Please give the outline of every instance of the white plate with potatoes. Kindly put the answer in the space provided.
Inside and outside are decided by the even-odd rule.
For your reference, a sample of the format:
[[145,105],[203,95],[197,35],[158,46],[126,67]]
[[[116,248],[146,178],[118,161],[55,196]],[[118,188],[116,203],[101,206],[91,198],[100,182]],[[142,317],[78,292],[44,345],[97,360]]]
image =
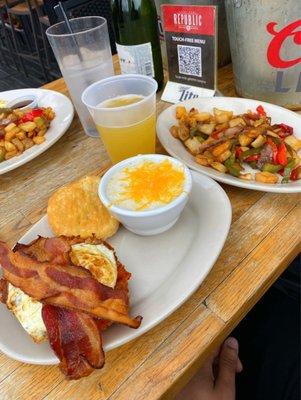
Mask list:
[[1,107],[4,107],[15,99],[30,96],[35,96],[37,99],[38,107],[50,107],[55,111],[55,116],[45,134],[45,141],[40,144],[36,144],[25,150],[20,154],[4,161],[0,162],[0,174],[3,174],[16,168],[26,163],[41,154],[55,143],[68,129],[73,119],[74,113],[74,108],[69,98],[62,94],[51,90],[41,89],[36,89],[21,89],[2,92],[0,94]]
[[[195,156],[189,152],[187,148],[180,139],[173,137],[170,131],[171,126],[179,124],[176,118],[176,105],[172,105],[162,112],[158,118],[157,125],[157,134],[160,141],[169,154],[178,159],[194,170],[209,176],[217,181],[239,187],[248,189],[280,193],[296,193],[301,192],[301,179],[284,183],[280,183],[282,178],[278,173],[278,183],[266,183],[255,180],[255,174],[261,171],[256,169],[252,169],[247,165],[244,172],[249,174],[253,177],[248,180],[244,180],[238,177],[216,170],[211,167],[201,165],[195,161]],[[221,110],[225,110],[232,111],[234,115],[244,114],[249,110],[255,111],[257,107],[261,105],[264,109],[266,113],[271,119],[273,124],[285,124],[293,128],[294,132],[294,136],[299,143],[301,139],[301,116],[282,107],[260,101],[248,99],[227,97],[215,97],[213,98],[204,98],[192,99],[182,103],[178,104],[185,107],[188,111],[194,108],[201,112],[213,114],[214,108]],[[297,157],[301,158],[301,149],[297,148]]]

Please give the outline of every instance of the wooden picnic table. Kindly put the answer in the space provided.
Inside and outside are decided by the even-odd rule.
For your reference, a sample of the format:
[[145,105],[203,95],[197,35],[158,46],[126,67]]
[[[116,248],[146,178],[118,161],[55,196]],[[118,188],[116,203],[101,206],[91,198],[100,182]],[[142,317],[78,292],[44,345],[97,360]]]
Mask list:
[[[248,312],[301,250],[301,194],[274,194],[249,190],[223,185],[231,201],[233,212],[233,218],[230,233],[223,249],[211,272],[197,291],[176,311],[152,330],[133,341],[107,353],[105,367],[80,381],[66,381],[56,366],[45,366],[27,365],[10,359],[0,352],[0,400],[83,400],[143,400],[170,399],[188,381],[215,347],[221,343],[238,323]],[[108,158],[100,140],[86,136],[76,115],[70,128],[60,140],[43,154],[19,168],[0,176],[0,200],[1,204],[0,237],[12,245],[34,224],[45,214],[48,197],[59,187],[96,169],[101,170],[108,166]],[[219,88],[225,95],[235,96],[232,69],[230,65],[219,70]],[[64,80],[60,78],[44,87],[68,94]],[[158,113],[170,104],[158,101]],[[113,61],[118,69],[116,55]]]

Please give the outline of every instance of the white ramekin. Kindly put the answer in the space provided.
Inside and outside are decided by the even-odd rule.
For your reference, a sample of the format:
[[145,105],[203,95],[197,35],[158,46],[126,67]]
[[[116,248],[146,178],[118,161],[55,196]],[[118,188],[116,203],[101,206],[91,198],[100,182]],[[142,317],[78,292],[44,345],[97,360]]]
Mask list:
[[24,95],[24,96],[16,98],[12,100],[7,104],[7,108],[15,108],[17,104],[21,103],[22,102],[28,101],[28,104],[25,106],[19,108],[20,110],[25,111],[28,109],[37,108],[38,106],[38,100],[36,96],[34,95]]
[[[189,169],[181,162],[174,158],[163,155],[150,154],[148,155],[140,155],[124,160],[110,168],[104,175],[100,181],[98,193],[101,201],[108,209],[110,213],[124,225],[127,229],[136,234],[145,236],[159,234],[169,229],[176,223],[187,202],[190,191],[191,191],[192,181],[191,175]],[[173,164],[183,167],[185,177],[184,190],[175,200],[164,206],[150,210],[138,211],[127,210],[116,205],[112,205],[106,194],[106,188],[109,181],[114,174],[125,167],[140,164],[143,160],[158,161],[170,160]]]

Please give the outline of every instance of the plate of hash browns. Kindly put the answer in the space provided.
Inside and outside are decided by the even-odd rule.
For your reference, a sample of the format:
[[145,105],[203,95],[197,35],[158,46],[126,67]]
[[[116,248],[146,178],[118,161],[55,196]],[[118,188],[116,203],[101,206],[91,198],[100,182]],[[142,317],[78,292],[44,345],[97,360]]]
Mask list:
[[25,363],[45,365],[58,364],[61,371],[67,379],[78,379],[89,375],[96,369],[102,368],[105,363],[105,351],[121,346],[148,331],[166,318],[186,301],[199,287],[211,269],[221,251],[229,231],[232,213],[229,199],[221,187],[210,178],[192,171],[192,190],[186,206],[177,222],[168,231],[152,236],[139,236],[126,229],[112,216],[100,201],[98,196],[99,176],[93,175],[84,177],[61,188],[51,195],[48,202],[47,214],[39,221],[12,247],[0,240],[0,312],[0,350],[10,357]]
[[[74,111],[73,105],[67,96],[55,91],[43,89],[18,89],[0,93],[1,106],[0,107],[0,174],[3,174],[25,164],[45,151],[55,143],[68,129],[73,119]],[[7,106],[16,99],[25,97],[28,96],[34,96],[37,101],[37,106],[32,109],[23,110],[16,108],[11,109]]]
[[215,97],[193,99],[169,107],[161,113],[157,121],[157,132],[159,140],[169,154],[183,162],[189,167],[218,181],[242,188],[279,193],[294,193],[301,192],[301,116],[294,112],[275,105],[255,100],[229,97]]

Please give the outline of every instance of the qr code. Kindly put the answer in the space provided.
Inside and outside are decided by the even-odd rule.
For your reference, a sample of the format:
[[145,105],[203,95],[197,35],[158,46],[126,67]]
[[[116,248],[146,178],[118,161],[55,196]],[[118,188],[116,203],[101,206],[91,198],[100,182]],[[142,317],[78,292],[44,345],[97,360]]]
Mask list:
[[196,76],[201,77],[202,75],[202,55],[201,48],[192,46],[181,45],[177,45],[179,72],[180,74]]

